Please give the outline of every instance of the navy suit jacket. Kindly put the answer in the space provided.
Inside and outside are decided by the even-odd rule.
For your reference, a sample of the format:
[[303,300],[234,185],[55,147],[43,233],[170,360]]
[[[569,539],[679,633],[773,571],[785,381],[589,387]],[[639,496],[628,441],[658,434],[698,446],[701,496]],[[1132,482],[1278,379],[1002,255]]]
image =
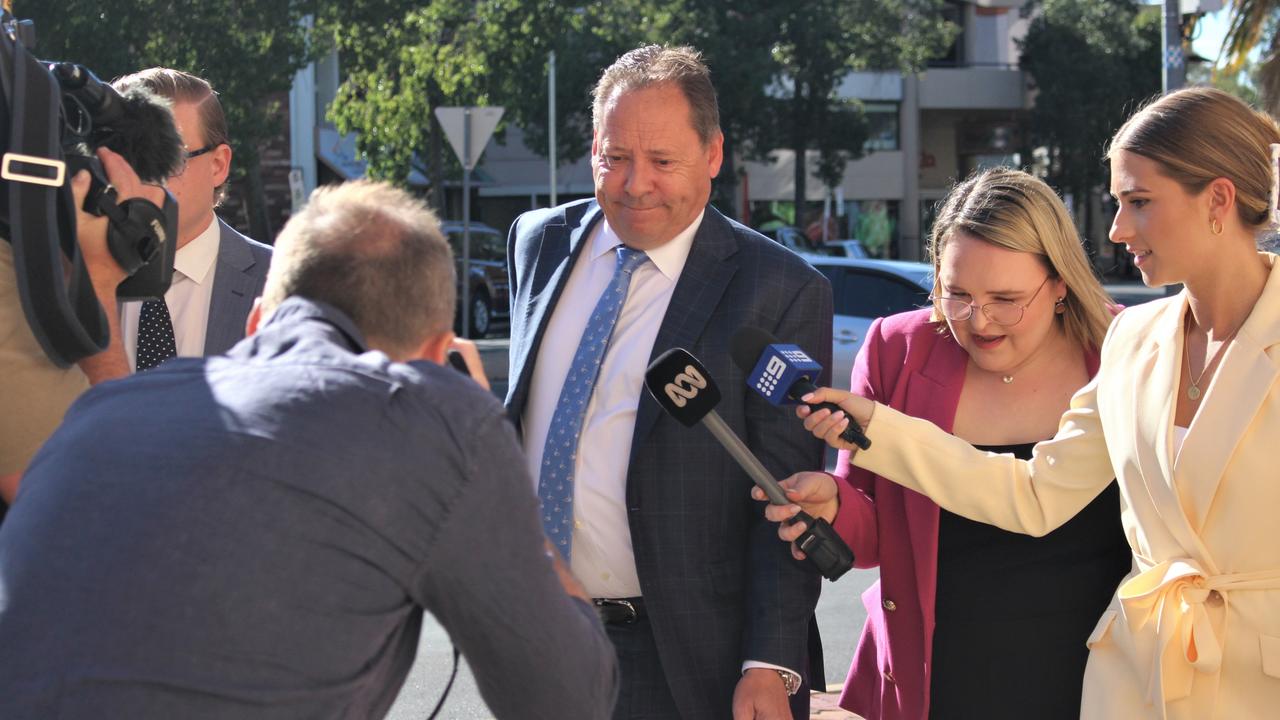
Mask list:
[[245,336],[246,321],[255,299],[261,294],[272,254],[272,248],[242,235],[219,218],[220,239],[207,323],[204,352],[205,356],[224,354]]
[[[664,414],[647,392],[642,392],[635,424],[626,491],[629,522],[637,570],[666,679],[683,718],[725,718],[744,660],[762,661],[805,672],[809,665],[809,627],[819,591],[819,576],[790,557],[788,547],[776,537],[776,526],[763,520],[762,507],[749,498],[750,479],[702,425],[688,428]],[[832,343],[832,299],[829,281],[797,255],[708,207],[650,354],[650,360],[672,347],[683,347],[703,362],[724,396],[716,410],[776,477],[822,468],[823,445],[804,430],[792,412],[772,406],[749,389],[730,355],[730,337],[742,326],[757,326],[800,346],[829,368]],[[511,331],[509,413],[519,427],[543,333],[577,257],[602,213],[594,199],[524,214],[515,221],[509,236]],[[797,700],[807,708],[807,693]]]

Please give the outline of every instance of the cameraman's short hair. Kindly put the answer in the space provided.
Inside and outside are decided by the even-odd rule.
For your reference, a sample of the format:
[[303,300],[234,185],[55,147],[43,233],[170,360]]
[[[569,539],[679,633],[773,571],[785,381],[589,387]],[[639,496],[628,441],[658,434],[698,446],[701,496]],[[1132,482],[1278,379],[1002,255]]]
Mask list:
[[[111,85],[121,92],[134,85],[141,85],[153,93],[175,103],[181,102],[195,105],[204,131],[204,145],[230,145],[227,121],[218,94],[209,82],[202,78],[183,71],[161,67],[153,67],[117,79]],[[215,204],[219,205],[227,198],[227,182],[215,189]]]
[[262,299],[262,313],[272,313],[287,297],[296,296],[324,302],[346,313],[365,336],[366,342],[398,359],[404,359],[430,337],[451,329],[456,299],[454,258],[435,215],[422,201],[386,183],[361,180],[316,189],[303,209],[292,217],[278,236]]

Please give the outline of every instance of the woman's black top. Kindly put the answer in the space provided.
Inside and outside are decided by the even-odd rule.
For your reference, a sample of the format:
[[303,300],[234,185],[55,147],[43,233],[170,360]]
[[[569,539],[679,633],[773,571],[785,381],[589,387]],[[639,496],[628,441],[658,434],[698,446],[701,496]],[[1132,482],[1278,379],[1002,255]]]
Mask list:
[[[939,534],[935,632],[933,638],[930,701],[930,718],[1078,719],[1088,637],[1123,577],[1130,571],[1132,557],[1121,527],[1118,488],[1114,482],[1069,522],[1042,538],[1013,533],[941,510]],[[1033,443],[1008,446],[976,446],[982,450],[1030,458]]]

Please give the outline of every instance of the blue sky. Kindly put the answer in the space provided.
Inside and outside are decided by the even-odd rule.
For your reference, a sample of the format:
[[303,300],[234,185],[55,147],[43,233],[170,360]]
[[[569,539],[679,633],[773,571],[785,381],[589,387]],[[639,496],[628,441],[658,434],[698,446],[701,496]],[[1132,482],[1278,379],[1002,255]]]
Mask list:
[[1230,10],[1230,4],[1218,11],[1206,14],[1199,23],[1197,37],[1193,39],[1193,50],[1199,55],[1212,61],[1216,61],[1225,35],[1228,28],[1228,21]]

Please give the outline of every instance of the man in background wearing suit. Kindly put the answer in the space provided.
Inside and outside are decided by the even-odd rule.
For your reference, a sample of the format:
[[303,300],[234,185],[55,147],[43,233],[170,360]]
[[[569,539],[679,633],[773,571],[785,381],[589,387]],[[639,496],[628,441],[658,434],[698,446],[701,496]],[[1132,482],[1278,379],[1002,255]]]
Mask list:
[[186,149],[186,167],[166,183],[179,205],[179,230],[173,282],[163,300],[123,303],[121,329],[130,365],[139,371],[148,369],[173,356],[209,356],[223,353],[245,336],[245,323],[254,301],[263,288],[271,256],[271,247],[244,237],[215,215],[215,208],[224,200],[232,157],[225,116],[216,93],[206,80],[184,72],[165,68],[151,68],[119,79],[113,84],[120,90],[139,84],[173,103],[173,115]]
[[685,347],[704,363],[725,395],[717,410],[779,478],[794,468],[821,468],[822,450],[792,417],[755,396],[730,358],[730,338],[741,326],[760,326],[830,366],[832,300],[829,282],[794,254],[709,207],[711,184],[721,165],[723,140],[710,72],[694,49],[650,46],[627,53],[604,72],[594,91],[592,160],[597,198],[524,214],[514,222],[509,239],[512,315],[510,415],[522,432],[528,464],[542,500],[544,529],[595,600],[618,654],[623,683],[614,718],[726,718],[808,718],[809,626],[818,595],[818,578],[788,557],[748,499],[749,479],[703,427],[690,429],[665,416],[642,388],[649,360],[671,347]]

